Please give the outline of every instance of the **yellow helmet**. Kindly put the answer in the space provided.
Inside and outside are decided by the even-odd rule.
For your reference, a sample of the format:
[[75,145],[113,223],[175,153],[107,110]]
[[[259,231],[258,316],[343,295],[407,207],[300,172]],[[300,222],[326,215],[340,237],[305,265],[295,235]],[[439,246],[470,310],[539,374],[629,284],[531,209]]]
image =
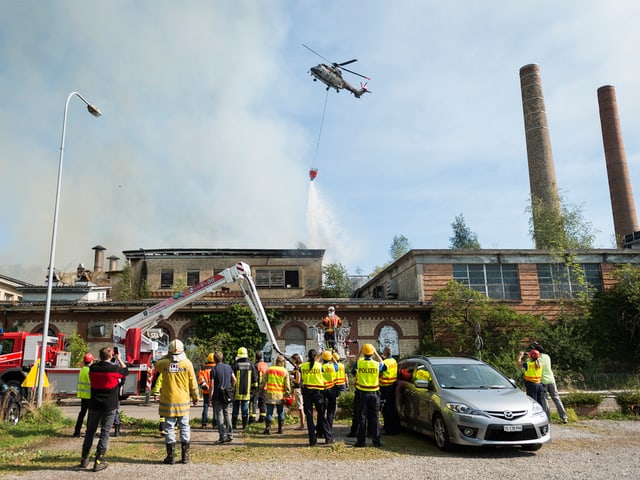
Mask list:
[[362,348],[362,353],[366,356],[370,356],[374,354],[375,349],[373,345],[369,343],[366,343]]
[[333,358],[337,361],[341,360],[340,359],[340,358],[337,352],[334,352],[333,354]]
[[207,363],[213,363],[215,362],[214,357],[214,353],[209,353],[206,360]]
[[322,360],[327,362],[332,360],[333,357],[331,352],[327,350],[324,350],[322,354]]
[[248,352],[246,348],[244,347],[240,347],[237,352],[237,358],[248,358]]

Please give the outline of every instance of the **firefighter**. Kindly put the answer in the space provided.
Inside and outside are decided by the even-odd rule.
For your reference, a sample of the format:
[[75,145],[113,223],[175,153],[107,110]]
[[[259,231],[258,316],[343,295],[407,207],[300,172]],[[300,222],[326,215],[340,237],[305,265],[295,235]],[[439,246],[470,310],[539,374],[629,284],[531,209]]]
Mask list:
[[[200,370],[198,373],[198,386],[201,388],[203,400],[203,406],[201,422],[201,426],[204,430],[208,423],[208,414],[210,402],[210,392],[213,388],[212,387],[210,376],[211,369],[215,366],[214,357],[214,353],[209,353],[207,357],[205,365]],[[215,412],[214,413],[212,425],[214,428],[216,424]]]
[[247,428],[249,413],[249,404],[252,393],[257,392],[258,382],[258,375],[256,367],[248,358],[248,350],[244,347],[240,347],[237,352],[236,360],[232,366],[232,370],[237,380],[232,415],[232,428],[237,429],[237,421],[239,413],[241,414],[243,430]]
[[77,392],[77,398],[81,398],[81,408],[77,418],[73,436],[78,438],[81,434],[81,430],[84,419],[89,407],[89,400],[91,396],[91,388],[89,374],[89,368],[94,360],[93,354],[89,352],[84,355],[83,361],[84,365],[80,370],[78,375]]
[[325,329],[324,337],[327,348],[331,350],[335,348],[335,329],[342,326],[342,322],[341,318],[335,313],[335,309],[333,306],[329,306],[327,315],[323,319],[317,326]]
[[156,362],[155,367],[161,376],[161,381],[159,407],[159,416],[164,417],[165,427],[165,442],[167,455],[163,461],[164,464],[175,464],[175,446],[176,440],[175,427],[178,426],[181,444],[181,463],[185,464],[190,462],[189,454],[190,442],[190,426],[189,422],[190,404],[190,398],[194,406],[198,403],[199,398],[197,381],[192,363],[185,355],[183,342],[177,339],[171,341],[169,345],[169,353]]
[[372,344],[368,343],[363,345],[360,353],[360,357],[354,365],[353,372],[356,378],[356,389],[359,390],[359,397],[357,410],[358,426],[356,447],[364,447],[368,425],[368,429],[372,436],[373,444],[376,447],[381,447],[380,437],[379,414],[380,401],[379,392],[379,375],[388,368],[383,362],[383,360],[377,352]]
[[[249,423],[258,422],[264,422],[266,413],[265,398],[265,391],[260,387],[253,395],[252,402],[253,414],[249,419]],[[263,353],[259,351],[255,353],[255,364],[258,375],[258,384],[262,384],[263,381],[269,367],[268,363],[263,360]]]
[[285,367],[285,357],[282,355],[278,355],[275,366],[269,366],[260,386],[260,391],[266,391],[266,398],[265,396],[266,407],[265,430],[262,434],[271,435],[271,426],[274,408],[276,409],[278,417],[278,434],[282,434],[285,418],[283,400],[284,397],[290,395],[291,389],[289,375]]

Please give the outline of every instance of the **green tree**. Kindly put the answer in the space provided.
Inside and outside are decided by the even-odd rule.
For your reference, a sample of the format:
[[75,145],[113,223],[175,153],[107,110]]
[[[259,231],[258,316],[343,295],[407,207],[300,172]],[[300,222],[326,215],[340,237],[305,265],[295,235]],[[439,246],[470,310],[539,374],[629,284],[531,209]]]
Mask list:
[[409,240],[405,236],[401,234],[402,235],[394,235],[392,243],[389,250],[389,254],[392,261],[398,260],[401,257],[406,253],[410,251],[411,247]]
[[70,365],[77,367],[83,365],[83,358],[86,353],[88,353],[88,343],[76,331],[68,337],[68,349],[71,354]]
[[323,266],[323,285],[321,293],[322,297],[329,298],[347,298],[351,296],[353,289],[346,267],[340,263],[331,263]]
[[593,343],[594,355],[598,358],[608,359],[610,364],[622,365],[626,368],[634,368],[640,359],[640,270],[637,266],[623,265],[613,274],[618,283],[611,289],[601,293],[595,297],[590,318],[591,337]]
[[559,211],[551,208],[547,208],[543,200],[532,196],[531,205],[525,210],[530,214],[529,223],[529,232],[532,239],[538,249],[555,249],[559,250],[572,249],[592,249],[597,232],[591,223],[584,219],[581,206],[568,205],[563,195],[559,194],[560,207]]
[[379,273],[385,268],[390,265],[401,257],[411,249],[410,241],[402,234],[400,235],[395,235],[389,249],[389,253],[391,260],[387,261],[385,264],[376,266],[369,275],[371,278]]
[[[197,355],[202,356],[204,352],[209,353],[212,348],[223,352],[226,363],[232,363],[236,356],[237,349],[241,347],[247,348],[251,356],[257,351],[261,351],[266,342],[265,335],[261,333],[251,309],[247,306],[238,304],[232,304],[227,311],[202,315],[195,318],[196,328],[196,338],[195,342]],[[267,315],[272,326],[277,325],[280,320],[280,315],[274,311],[268,311]],[[198,352],[198,346],[204,345],[203,349]]]
[[472,232],[465,222],[464,215],[461,213],[455,217],[454,221],[451,225],[453,232],[453,236],[449,238],[450,242],[450,249],[480,249],[481,247],[476,233]]

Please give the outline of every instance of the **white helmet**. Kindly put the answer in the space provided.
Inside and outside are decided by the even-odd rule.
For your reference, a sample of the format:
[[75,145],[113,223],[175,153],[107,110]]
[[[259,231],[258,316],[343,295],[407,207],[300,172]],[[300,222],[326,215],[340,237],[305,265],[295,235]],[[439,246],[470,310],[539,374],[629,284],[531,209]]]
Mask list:
[[328,309],[329,313],[331,313],[335,312],[335,308],[332,306],[331,305]]
[[184,352],[184,346],[183,342],[177,339],[170,341],[169,348],[169,353],[175,355],[175,354],[179,354]]

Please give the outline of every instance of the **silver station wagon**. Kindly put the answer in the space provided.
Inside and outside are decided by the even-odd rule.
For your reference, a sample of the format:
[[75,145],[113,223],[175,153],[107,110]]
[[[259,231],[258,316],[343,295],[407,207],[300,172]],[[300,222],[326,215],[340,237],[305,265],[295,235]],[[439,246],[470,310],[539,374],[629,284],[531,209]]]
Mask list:
[[513,446],[532,451],[537,450],[551,439],[549,421],[541,406],[515,386],[513,382],[491,366],[479,360],[468,357],[436,357],[420,356],[406,359],[398,363],[398,379],[396,395],[396,405],[402,426],[433,437],[437,446],[443,450],[451,449],[454,444],[476,446]]

